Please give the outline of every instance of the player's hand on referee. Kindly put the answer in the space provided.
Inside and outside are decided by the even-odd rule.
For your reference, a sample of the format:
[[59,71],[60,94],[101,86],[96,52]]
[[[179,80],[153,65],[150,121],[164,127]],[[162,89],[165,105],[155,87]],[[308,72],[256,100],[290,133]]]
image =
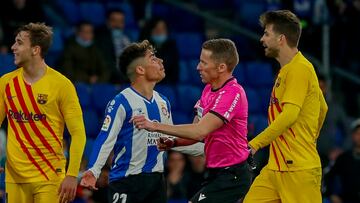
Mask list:
[[70,176],[66,176],[60,186],[59,191],[58,189],[59,201],[61,203],[66,203],[71,202],[75,199],[77,187],[77,177]]
[[80,185],[84,187],[88,188],[92,190],[97,190],[99,189],[95,186],[96,184],[96,178],[93,173],[89,170],[88,170],[84,172],[80,182]]
[[4,172],[4,168],[0,167],[0,173]]

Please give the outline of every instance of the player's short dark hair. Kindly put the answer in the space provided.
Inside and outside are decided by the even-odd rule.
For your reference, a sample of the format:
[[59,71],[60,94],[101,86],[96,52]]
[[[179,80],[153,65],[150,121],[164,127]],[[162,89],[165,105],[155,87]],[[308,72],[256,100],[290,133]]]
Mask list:
[[145,57],[146,53],[148,50],[153,51],[155,50],[148,40],[144,40],[144,41],[137,43],[133,43],[126,47],[122,53],[119,58],[119,66],[122,73],[126,75],[127,73],[128,66],[135,60],[140,57]]
[[37,22],[39,23],[30,23],[22,26],[17,29],[16,34],[17,34],[23,31],[29,33],[29,37],[31,45],[32,46],[39,46],[41,49],[41,57],[44,58],[48,51],[51,45],[52,41],[53,34],[52,27],[45,25],[45,23],[41,23]]
[[238,63],[239,61],[239,56],[234,42],[228,39],[224,39],[220,38],[221,39],[212,39],[207,41],[203,43],[202,48],[208,50],[212,52],[211,57],[214,60],[218,63],[225,63],[228,67],[230,71],[234,71],[233,70]]
[[299,19],[295,14],[288,10],[278,10],[274,11],[270,11],[266,12],[261,15],[259,20],[261,25],[263,28],[267,25],[273,25],[273,29],[276,33],[285,35],[286,38],[289,46],[292,47],[297,47],[298,45],[301,34],[301,24]]

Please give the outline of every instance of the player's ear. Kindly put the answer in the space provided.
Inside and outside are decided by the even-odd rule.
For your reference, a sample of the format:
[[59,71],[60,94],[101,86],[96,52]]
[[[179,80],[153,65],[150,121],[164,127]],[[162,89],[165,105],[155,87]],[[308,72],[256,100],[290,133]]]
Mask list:
[[135,68],[135,72],[139,75],[144,75],[145,73],[145,68],[141,65],[137,65]]
[[219,72],[223,72],[227,70],[227,65],[225,63],[221,63],[217,66],[219,67],[217,68]]
[[40,54],[41,50],[40,46],[35,46],[31,47],[31,51],[32,53],[31,52],[32,56],[34,56]]

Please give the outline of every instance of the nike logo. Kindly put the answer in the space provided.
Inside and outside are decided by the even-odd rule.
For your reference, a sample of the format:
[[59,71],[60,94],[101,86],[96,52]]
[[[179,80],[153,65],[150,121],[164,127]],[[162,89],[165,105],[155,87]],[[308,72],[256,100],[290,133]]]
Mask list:
[[201,193],[200,194],[198,200],[199,201],[200,201],[206,198],[205,194]]
[[16,97],[17,96],[9,96],[6,98],[11,99],[12,99]]

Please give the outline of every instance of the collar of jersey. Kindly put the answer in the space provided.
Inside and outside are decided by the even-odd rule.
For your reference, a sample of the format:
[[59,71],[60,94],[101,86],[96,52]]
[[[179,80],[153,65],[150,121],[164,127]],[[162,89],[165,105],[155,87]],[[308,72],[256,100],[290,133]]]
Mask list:
[[149,103],[153,103],[152,102],[154,98],[154,96],[152,96],[149,100],[138,92],[132,87],[129,88],[135,93],[135,94],[139,96],[147,102]]

